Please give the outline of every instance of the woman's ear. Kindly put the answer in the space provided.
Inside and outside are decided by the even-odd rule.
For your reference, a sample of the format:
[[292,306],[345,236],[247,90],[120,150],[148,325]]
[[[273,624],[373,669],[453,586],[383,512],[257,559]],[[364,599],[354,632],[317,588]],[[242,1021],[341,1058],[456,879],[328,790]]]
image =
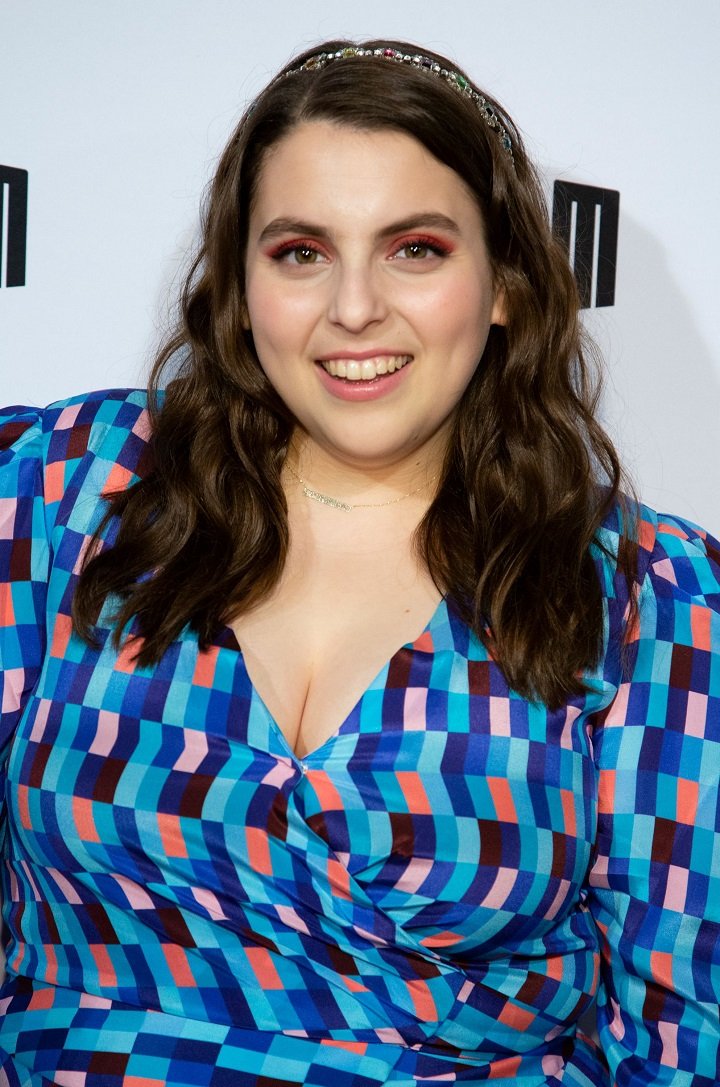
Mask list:
[[491,323],[496,325],[503,326],[507,325],[506,291],[502,286],[496,289],[493,307],[491,315]]

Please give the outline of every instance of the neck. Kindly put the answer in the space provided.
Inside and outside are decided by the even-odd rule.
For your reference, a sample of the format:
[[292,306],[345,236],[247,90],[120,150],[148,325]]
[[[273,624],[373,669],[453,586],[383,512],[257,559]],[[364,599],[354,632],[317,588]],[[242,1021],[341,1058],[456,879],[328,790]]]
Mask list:
[[294,482],[328,498],[352,505],[360,503],[381,504],[399,500],[413,494],[422,499],[432,498],[442,469],[442,456],[438,456],[435,451],[424,448],[408,455],[374,460],[370,458],[344,457],[329,452],[309,439],[306,434],[293,435],[286,459],[287,474]]

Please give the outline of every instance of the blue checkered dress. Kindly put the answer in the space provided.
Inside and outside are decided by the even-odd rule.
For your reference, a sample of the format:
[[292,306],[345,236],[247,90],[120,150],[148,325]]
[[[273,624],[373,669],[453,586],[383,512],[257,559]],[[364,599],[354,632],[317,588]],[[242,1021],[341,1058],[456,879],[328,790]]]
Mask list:
[[[0,417],[0,798],[4,799],[1,849],[7,972],[0,994],[0,1084],[12,1087],[363,1087],[494,1083],[524,1087],[714,1087],[720,1080],[720,811],[720,569],[717,543],[693,525],[642,510],[640,617],[621,666],[628,591],[602,547],[595,555],[606,611],[604,651],[585,692],[555,712],[518,696],[446,599],[417,638],[396,651],[331,738],[298,760],[249,679],[238,644],[226,628],[204,652],[186,629],[155,668],[141,668],[110,645],[111,606],[99,616],[97,649],[72,634],[69,607],[84,548],[103,510],[102,490],[130,485],[147,463],[148,422],[143,392],[116,391],[76,398],[41,411],[17,408]],[[578,1020],[597,1000],[600,1049],[578,1029]],[[610,518],[601,541],[612,555],[620,526]]]

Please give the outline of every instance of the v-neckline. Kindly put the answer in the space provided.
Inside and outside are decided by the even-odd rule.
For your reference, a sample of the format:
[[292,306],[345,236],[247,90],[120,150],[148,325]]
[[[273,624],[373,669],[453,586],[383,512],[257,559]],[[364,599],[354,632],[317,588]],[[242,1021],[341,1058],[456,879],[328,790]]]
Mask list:
[[414,638],[398,647],[384,663],[356,700],[349,711],[335,729],[322,743],[301,756],[294,750],[281,726],[269,708],[258,688],[250,675],[242,648],[232,627],[224,625],[216,642],[220,647],[231,650],[237,654],[253,698],[266,717],[274,733],[287,751],[292,761],[304,770],[307,763],[323,752],[326,747],[337,740],[347,724],[355,715],[362,702],[370,691],[374,689],[381,678],[389,669],[400,654],[408,650],[423,651],[424,647],[420,644],[438,624],[441,614],[447,616],[448,598],[443,594],[421,632]]

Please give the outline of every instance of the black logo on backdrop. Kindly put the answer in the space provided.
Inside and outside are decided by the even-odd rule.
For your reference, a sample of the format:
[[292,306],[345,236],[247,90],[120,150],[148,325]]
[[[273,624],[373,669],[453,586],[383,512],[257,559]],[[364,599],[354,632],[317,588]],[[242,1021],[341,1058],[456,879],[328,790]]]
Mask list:
[[554,184],[552,222],[554,231],[568,249],[578,287],[582,308],[610,306],[614,305],[619,213],[619,191],[557,180]]
[[[17,168],[0,165],[0,286],[4,283],[7,287],[24,286],[26,274],[27,221],[28,189],[28,171]],[[7,253],[6,267],[3,269],[3,255]]]

